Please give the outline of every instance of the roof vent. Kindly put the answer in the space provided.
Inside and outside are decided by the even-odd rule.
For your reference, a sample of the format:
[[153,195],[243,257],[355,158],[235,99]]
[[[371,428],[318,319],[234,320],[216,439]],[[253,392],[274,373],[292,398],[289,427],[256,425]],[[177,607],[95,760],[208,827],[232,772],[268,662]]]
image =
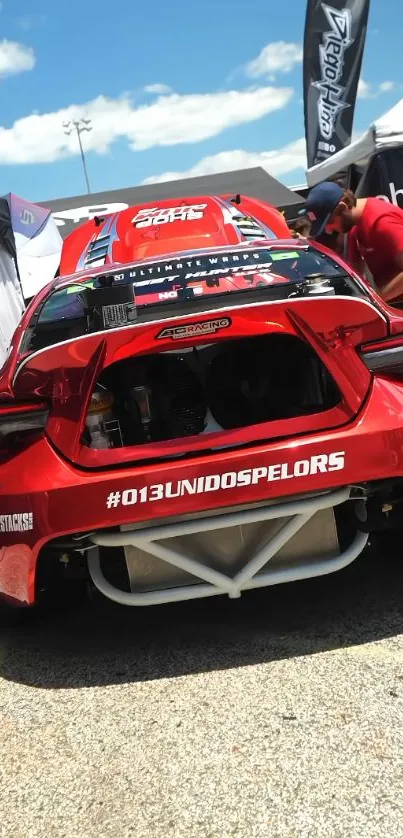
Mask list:
[[270,231],[268,230],[255,219],[249,216],[245,216],[240,214],[241,215],[234,215],[233,222],[239,232],[246,241],[251,241],[274,238],[274,234],[270,235]]

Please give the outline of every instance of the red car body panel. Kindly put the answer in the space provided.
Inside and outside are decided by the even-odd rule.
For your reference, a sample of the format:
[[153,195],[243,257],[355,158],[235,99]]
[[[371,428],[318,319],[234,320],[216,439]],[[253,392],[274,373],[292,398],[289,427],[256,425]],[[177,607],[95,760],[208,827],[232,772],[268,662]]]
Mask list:
[[[178,481],[190,481],[217,475],[224,476],[244,472],[242,485],[205,492],[201,505],[200,494],[187,494],[180,497],[181,514],[220,508],[239,503],[247,503],[334,488],[356,482],[403,477],[403,385],[380,379],[375,382],[366,404],[352,423],[345,427],[326,432],[294,437],[290,440],[261,445],[245,452],[222,452],[194,458],[190,461],[151,465],[91,473],[78,469],[61,457],[45,438],[1,465],[0,526],[2,545],[0,553],[0,589],[6,597],[29,605],[35,601],[35,570],[40,549],[50,539],[64,534],[168,517],[177,513]],[[333,453],[340,453],[344,456],[344,469],[322,472],[319,467],[315,475],[295,476],[295,464]],[[2,532],[2,523],[6,515],[26,514],[28,509],[33,516],[36,529],[17,534]],[[138,503],[125,505],[121,502],[124,492],[132,500],[134,489],[137,493]],[[108,497],[118,504],[108,509]]]
[[[95,334],[42,350],[27,359],[20,368],[14,383],[14,393],[17,399],[26,401],[30,396],[52,400],[47,432],[58,451],[71,461],[88,468],[93,468],[171,454],[183,455],[191,448],[201,450],[225,444],[250,442],[266,438],[268,433],[272,438],[342,425],[355,416],[368,393],[371,377],[356,352],[357,346],[386,336],[386,324],[383,318],[362,301],[351,300],[335,303],[333,299],[291,302],[286,306],[275,303],[248,307],[248,318],[244,309],[227,308],[221,313],[231,317],[231,325],[226,331],[226,339],[279,332],[294,335],[309,331],[318,356],[326,359],[327,365],[344,396],[339,406],[323,413],[234,430],[217,432],[207,437],[194,437],[119,449],[95,450],[81,444],[85,415],[94,385],[103,368],[132,355],[155,351],[156,335],[161,331],[161,323],[145,324],[111,332],[106,339]],[[198,341],[198,337],[174,342],[177,349],[190,346]],[[168,338],[159,342],[159,350],[172,349]],[[181,318],[179,323],[195,321],[193,314]],[[213,334],[203,339],[206,344],[217,339]],[[212,318],[210,313],[198,319],[199,323]],[[175,318],[170,323],[176,325]]]
[[89,267],[89,246],[93,257],[101,251],[102,264],[107,265],[137,261],[207,248],[238,244],[243,240],[236,218],[244,216],[260,225],[271,238],[288,238],[289,229],[283,216],[279,211],[257,199],[242,198],[239,203],[231,203],[231,196],[202,196],[175,201],[171,199],[162,200],[153,205],[131,207],[126,210],[85,223],[67,237],[64,244],[59,275],[68,275]]
[[[237,214],[260,226],[265,240],[251,244],[256,251],[268,245],[293,251],[307,244],[289,240],[286,222],[278,211],[251,198],[233,206],[228,198],[201,197],[177,201],[162,201],[155,207],[134,207],[99,222],[90,221],[66,238],[59,277],[32,301],[15,333],[9,356],[0,374],[0,423],[22,412],[49,410],[45,433],[32,436],[15,448],[0,445],[0,594],[20,603],[34,603],[38,555],[49,541],[64,535],[171,517],[183,515],[305,493],[309,494],[360,482],[403,477],[403,381],[394,375],[373,374],[362,359],[363,351],[403,346],[403,316],[388,306],[332,253],[332,258],[362,286],[362,297],[296,298],[278,301],[259,300],[243,306],[241,296],[218,296],[214,310],[164,314],[162,307],[146,322],[77,337],[34,352],[22,351],[22,340],[37,310],[53,291],[74,282],[83,283],[102,270],[136,262],[136,270],[163,256],[167,260],[211,249],[245,246]],[[179,326],[210,321],[213,316],[229,319],[228,327],[219,334],[204,335],[205,344],[259,335],[284,334],[305,340],[328,369],[340,392],[339,404],[322,412],[208,434],[115,449],[93,449],[82,443],[85,418],[94,385],[103,369],[126,358],[173,349],[170,338],[156,340],[162,325]],[[241,273],[224,278],[221,292],[251,288],[259,271],[251,279]],[[201,338],[188,336],[175,342],[175,350],[194,346]],[[144,306],[157,304],[159,291],[143,294]],[[273,285],[283,277],[262,273],[263,284]],[[202,287],[209,301],[218,289]],[[88,266],[89,253],[98,258]],[[317,251],[330,254],[324,247]]]

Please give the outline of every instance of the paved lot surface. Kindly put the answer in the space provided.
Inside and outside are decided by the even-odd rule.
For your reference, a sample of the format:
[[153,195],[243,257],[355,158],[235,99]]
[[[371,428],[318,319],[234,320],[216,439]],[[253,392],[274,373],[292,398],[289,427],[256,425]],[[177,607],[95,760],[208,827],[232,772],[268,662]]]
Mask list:
[[398,560],[370,559],[335,577],[257,593],[239,602],[218,601],[135,612],[96,599],[89,607],[66,615],[58,614],[14,627],[3,614],[0,651],[0,835],[9,838],[229,838],[387,838],[403,835],[403,568]]

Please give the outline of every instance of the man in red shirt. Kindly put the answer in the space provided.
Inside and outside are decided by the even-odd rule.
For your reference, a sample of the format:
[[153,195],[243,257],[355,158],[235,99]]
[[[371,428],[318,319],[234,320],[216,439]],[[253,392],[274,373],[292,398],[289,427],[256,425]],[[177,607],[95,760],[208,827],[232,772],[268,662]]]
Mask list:
[[403,210],[378,198],[356,198],[353,192],[331,182],[324,182],[313,188],[308,195],[305,209],[312,223],[311,238],[317,239],[324,231],[348,234],[348,259],[353,268],[362,274],[365,264],[371,273],[379,295],[386,301],[391,303],[403,300]]

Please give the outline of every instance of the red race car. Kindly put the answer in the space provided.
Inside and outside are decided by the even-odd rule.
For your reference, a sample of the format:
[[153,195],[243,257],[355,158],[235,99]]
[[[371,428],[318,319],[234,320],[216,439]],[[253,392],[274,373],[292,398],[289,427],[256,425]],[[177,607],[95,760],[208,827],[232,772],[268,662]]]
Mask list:
[[281,213],[261,202],[236,196],[195,198],[137,207],[83,224],[65,240],[59,276],[32,300],[18,328],[0,378],[0,594],[15,604],[32,605],[54,589],[78,579],[93,583],[105,596],[127,605],[147,605],[219,595],[235,598],[250,589],[327,574],[345,567],[363,552],[370,533],[400,527],[403,481],[403,314],[387,306],[336,254],[301,239],[292,239]]

